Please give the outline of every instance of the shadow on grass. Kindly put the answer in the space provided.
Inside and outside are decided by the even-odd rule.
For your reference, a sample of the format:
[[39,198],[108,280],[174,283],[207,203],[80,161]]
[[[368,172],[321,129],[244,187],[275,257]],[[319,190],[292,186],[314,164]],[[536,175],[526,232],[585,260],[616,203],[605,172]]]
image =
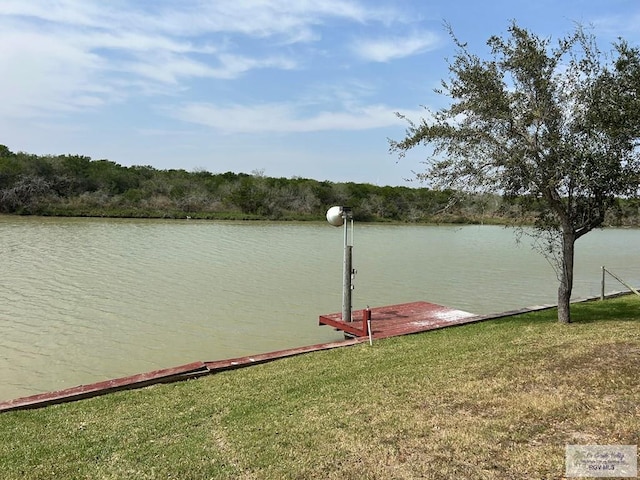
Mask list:
[[[584,324],[607,321],[636,321],[640,320],[640,297],[633,294],[625,294],[620,296],[609,298],[602,301],[598,300],[593,300],[577,303],[571,305],[571,317],[572,323],[582,323]],[[492,320],[495,325],[524,326],[550,322],[557,322],[557,309],[555,307],[539,311],[526,313]]]
[[640,317],[640,297],[631,294],[621,296],[603,300],[604,301],[596,300],[572,305],[571,309],[572,319],[573,323],[591,323],[609,320],[624,321],[637,321]]

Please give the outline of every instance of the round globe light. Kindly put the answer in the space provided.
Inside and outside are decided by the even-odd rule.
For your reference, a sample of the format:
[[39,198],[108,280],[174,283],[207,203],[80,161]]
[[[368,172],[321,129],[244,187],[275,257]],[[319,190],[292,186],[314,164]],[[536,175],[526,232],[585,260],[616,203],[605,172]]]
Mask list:
[[326,214],[326,217],[329,224],[336,227],[342,226],[344,223],[343,211],[342,207],[338,206],[334,206],[329,208]]

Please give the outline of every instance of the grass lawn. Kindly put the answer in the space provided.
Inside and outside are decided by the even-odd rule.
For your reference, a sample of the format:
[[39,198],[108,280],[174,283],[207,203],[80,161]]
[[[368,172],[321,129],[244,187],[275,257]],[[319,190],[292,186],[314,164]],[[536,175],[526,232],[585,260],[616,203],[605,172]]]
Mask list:
[[640,431],[640,297],[629,296],[572,306],[573,325],[557,325],[555,309],[421,334],[306,355],[169,385],[159,385],[36,410],[0,414],[0,479],[205,479],[216,478],[263,479],[558,479],[563,477],[565,444],[637,444]]

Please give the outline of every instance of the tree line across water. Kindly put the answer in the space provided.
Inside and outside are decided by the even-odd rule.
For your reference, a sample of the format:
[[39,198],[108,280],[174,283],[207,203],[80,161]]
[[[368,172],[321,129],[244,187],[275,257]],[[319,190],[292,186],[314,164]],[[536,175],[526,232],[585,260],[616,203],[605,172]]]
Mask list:
[[[0,213],[25,215],[175,218],[303,220],[321,220],[331,205],[346,205],[352,207],[355,219],[360,221],[430,222],[443,223],[507,223],[522,216],[523,211],[532,219],[539,213],[536,201],[526,197],[510,198],[493,194],[464,194],[451,190],[437,190],[404,186],[380,186],[364,183],[339,183],[303,178],[276,178],[265,176],[262,172],[244,173],[212,173],[204,170],[188,171],[181,169],[160,170],[149,166],[123,166],[108,160],[96,160],[80,155],[38,155],[21,152],[15,153],[0,144]],[[617,205],[608,218],[608,225],[640,226],[640,201],[620,198]]]

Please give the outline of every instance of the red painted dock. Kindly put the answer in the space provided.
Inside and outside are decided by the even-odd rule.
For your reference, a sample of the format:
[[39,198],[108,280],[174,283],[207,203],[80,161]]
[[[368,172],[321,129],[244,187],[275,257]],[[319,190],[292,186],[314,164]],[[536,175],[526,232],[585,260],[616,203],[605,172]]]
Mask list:
[[0,402],[0,413],[15,410],[31,409],[88,398],[116,391],[139,388],[153,384],[174,382],[226,370],[241,368],[301,354],[357,344],[367,340],[369,314],[372,337],[376,339],[415,333],[484,320],[489,318],[427,302],[414,302],[403,304],[353,311],[354,322],[343,322],[340,313],[319,316],[320,325],[329,325],[354,337],[336,342],[319,344],[224,360],[191,363],[186,365],[86,385]]
[[206,365],[202,362],[195,362],[190,364],[167,369],[158,370],[150,372],[76,387],[24,397],[0,403],[0,412],[23,409],[38,408],[59,403],[64,403],[100,395],[121,390],[140,388],[151,384],[172,382],[194,377],[208,373]]
[[78,386],[66,389],[23,397],[8,401],[0,402],[0,413],[16,410],[32,409],[89,398],[117,391],[134,389],[160,383],[169,383],[197,377],[222,371],[236,369],[311,352],[331,349],[355,344],[360,342],[354,339],[313,345],[248,356],[215,361],[197,362],[177,367],[159,370],[91,384]]
[[319,324],[332,326],[348,335],[358,337],[365,337],[369,335],[367,320],[370,316],[371,333],[373,338],[382,338],[415,333],[478,321],[484,318],[475,314],[423,301],[359,310],[352,312],[353,321],[349,322],[343,321],[340,313],[319,316]]

